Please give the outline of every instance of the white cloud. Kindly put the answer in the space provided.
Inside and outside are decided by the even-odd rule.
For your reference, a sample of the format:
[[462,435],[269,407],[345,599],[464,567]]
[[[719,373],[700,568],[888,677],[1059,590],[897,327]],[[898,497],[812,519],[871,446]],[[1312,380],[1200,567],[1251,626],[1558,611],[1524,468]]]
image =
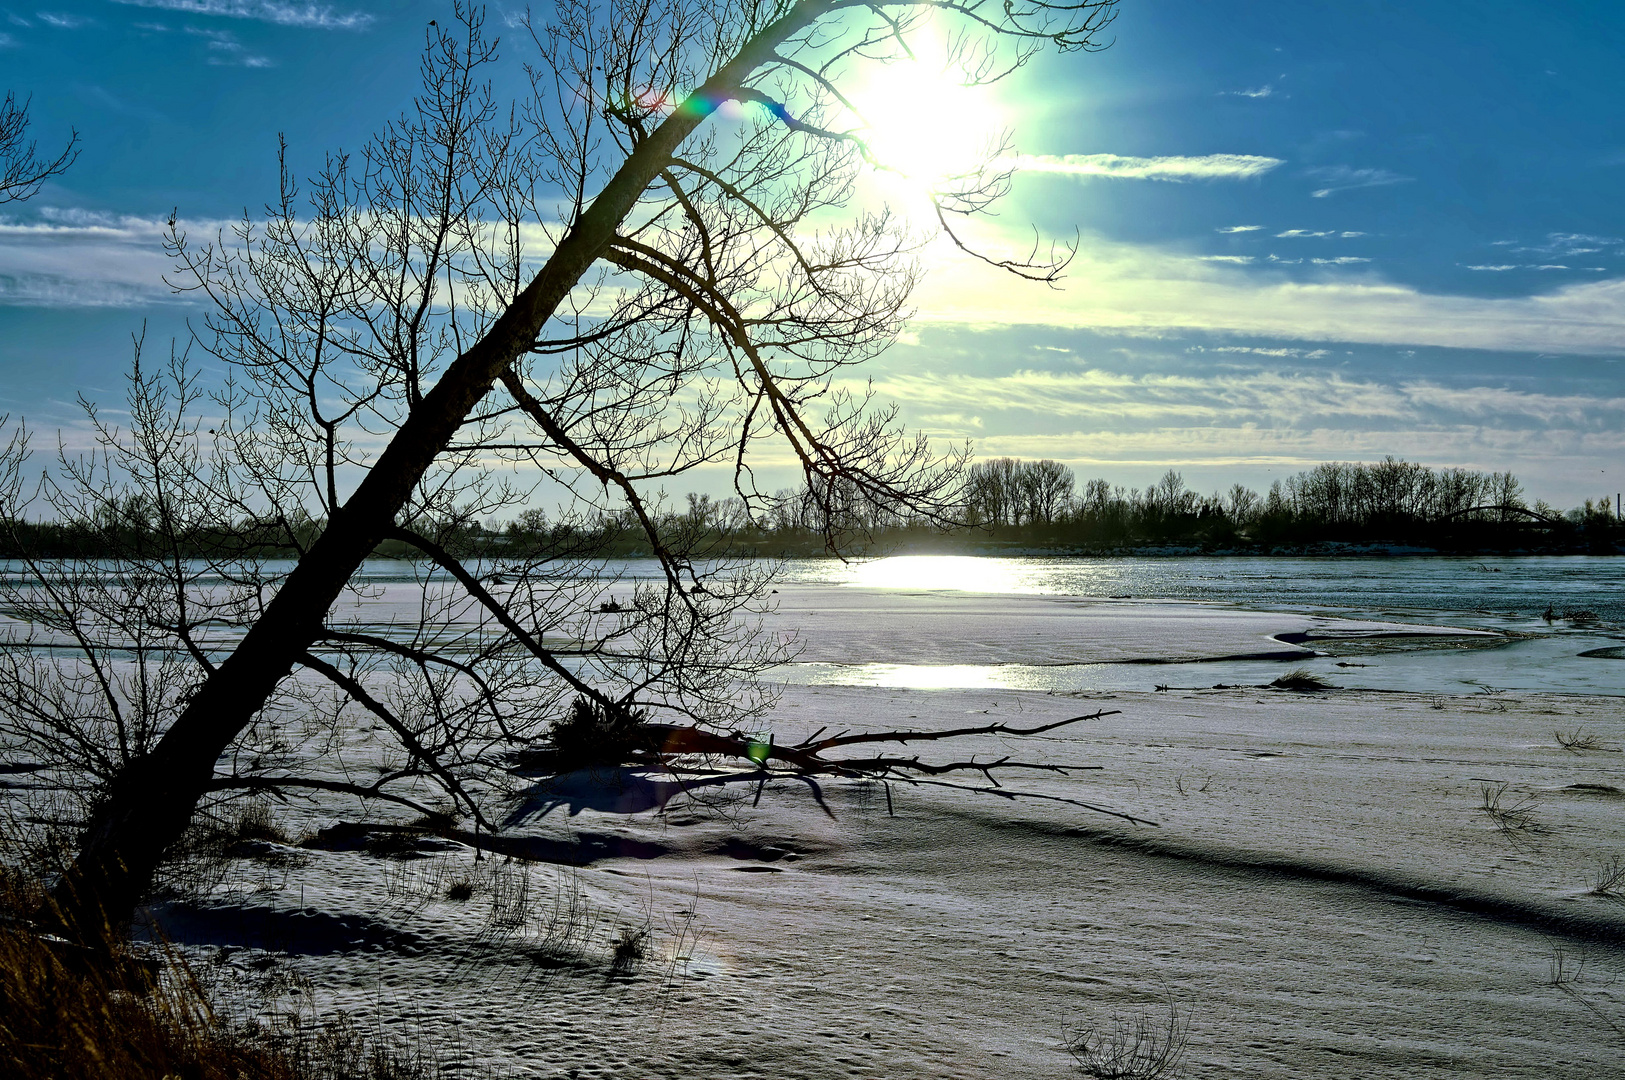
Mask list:
[[[1275,268],[1288,260],[1253,267],[1216,262],[1189,254],[1087,237],[1059,290],[1008,280],[941,245],[933,266],[914,298],[918,329],[932,323],[979,326],[1025,325],[1088,328],[1113,332],[1194,330],[1317,342],[1352,342],[1597,355],[1625,355],[1625,279],[1593,280],[1522,297],[1486,297],[1432,293],[1366,276],[1293,282]],[[972,238],[984,251],[1025,253],[1031,242],[1012,229],[1006,236],[988,228]]]
[[1247,179],[1263,175],[1285,163],[1282,159],[1252,155],[1222,154],[1199,156],[1134,157],[1110,154],[1084,155],[1014,155],[1001,160],[1001,164],[1014,169],[1080,176],[1096,176],[1181,182],[1193,180]]
[[244,44],[229,32],[188,27],[186,32],[209,39],[207,46],[210,53],[207,63],[218,66],[239,66],[251,68],[265,68],[274,66],[273,60],[265,56],[249,52]]
[[1085,371],[1019,371],[1002,375],[943,372],[926,372],[878,378],[872,383],[877,394],[914,406],[939,410],[1010,410],[1119,427],[1146,424],[1262,421],[1290,425],[1316,418],[1357,419],[1363,421],[1413,419],[1417,411],[1398,388],[1331,375],[1258,371],[1214,375],[1132,374],[1094,369]]
[[1220,92],[1222,96],[1241,96],[1256,99],[1272,97],[1276,92],[1273,86],[1268,84],[1255,88]]
[[938,428],[945,428],[954,430],[981,429],[984,425],[983,419],[979,415],[959,413],[940,413],[936,414],[924,414],[919,417],[920,421]]
[[93,20],[72,14],[42,11],[35,14],[43,22],[52,27],[71,30],[80,28],[89,24]]
[[1252,263],[1255,259],[1250,256],[1224,255],[1209,255],[1200,257],[1203,261],[1220,262],[1225,262],[1239,264],[1245,264]]
[[1321,359],[1331,354],[1325,349],[1308,350],[1288,347],[1278,348],[1271,348],[1248,346],[1219,346],[1202,350],[1216,353],[1251,354],[1281,358],[1288,357],[1296,358]]
[[[972,408],[983,422],[986,410],[1007,410],[1124,430],[1149,424],[1244,425],[1299,429],[1342,425],[1376,430],[1387,426],[1456,425],[1471,421],[1505,428],[1566,426],[1620,431],[1625,442],[1625,397],[1547,394],[1490,386],[1447,386],[1425,380],[1385,382],[1373,377],[1355,378],[1336,372],[1256,370],[1193,374],[1021,370],[999,376],[935,371],[894,375],[872,383],[879,395],[917,407],[937,410],[941,419]],[[1317,357],[1302,350],[1223,346],[1209,351],[1246,353],[1270,358]],[[996,430],[1011,430],[1008,424],[990,424]]]
[[1311,263],[1322,265],[1350,265],[1367,263],[1372,262],[1371,258],[1346,256],[1331,258],[1312,258]]
[[[176,295],[162,280],[174,268],[163,246],[167,223],[163,219],[58,208],[30,203],[27,217],[0,215],[0,306],[138,306],[150,304],[195,304],[201,302],[197,294]],[[530,222],[517,231],[526,253],[524,265],[534,272],[550,250],[557,223]],[[236,248],[235,230],[241,221],[196,219],[181,223],[195,243],[222,243],[229,248]],[[600,314],[613,303],[612,289],[584,291],[578,310]]]
[[171,268],[162,246],[164,223],[156,219],[55,210],[47,206],[28,222],[0,218],[0,305],[64,307],[134,306],[175,301],[173,295],[160,279]]
[[1262,225],[1238,225],[1240,226],[1219,227],[1214,231],[1224,234],[1232,234],[1256,231],[1263,229]]
[[1300,229],[1289,229],[1274,235],[1278,238],[1317,238],[1328,237],[1336,235],[1336,231],[1315,231]]
[[339,12],[324,4],[265,0],[113,0],[117,3],[133,6],[177,11],[190,14],[255,20],[281,25],[325,29],[363,29],[374,21],[371,14],[352,12]]
[[1608,245],[1625,243],[1621,238],[1600,236],[1588,234],[1568,233],[1552,233],[1547,237],[1553,245],[1566,246],[1578,244],[1599,245]]
[[1377,168],[1355,168],[1340,165],[1307,169],[1304,175],[1322,181],[1325,186],[1312,192],[1313,197],[1324,198],[1341,191],[1411,182],[1414,178]]

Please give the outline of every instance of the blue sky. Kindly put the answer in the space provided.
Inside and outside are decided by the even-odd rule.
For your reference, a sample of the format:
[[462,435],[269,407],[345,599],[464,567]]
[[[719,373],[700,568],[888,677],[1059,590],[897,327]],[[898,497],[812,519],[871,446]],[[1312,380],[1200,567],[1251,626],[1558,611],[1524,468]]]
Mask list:
[[[863,372],[934,437],[975,439],[981,453],[1052,457],[1122,484],[1145,484],[1172,466],[1200,489],[1268,481],[1322,461],[1401,456],[1435,465],[1514,470],[1533,494],[1564,506],[1625,487],[1625,75],[1625,5],[1597,3],[1260,2],[1220,5],[1190,0],[1126,0],[1104,53],[1041,59],[996,91],[1022,158],[1012,198],[980,234],[992,247],[1040,232],[1081,239],[1080,253],[1060,291],[1006,281],[948,256],[935,259],[905,340]],[[34,428],[75,427],[74,394],[116,402],[133,331],[165,343],[195,313],[165,290],[157,227],[173,207],[186,220],[217,221],[261,204],[274,192],[276,134],[285,131],[302,168],[333,148],[354,147],[411,99],[425,22],[448,14],[447,5],[196,0],[0,5],[0,89],[33,96],[34,133],[48,146],[78,128],[82,157],[31,202],[0,208],[0,411],[26,415]]]

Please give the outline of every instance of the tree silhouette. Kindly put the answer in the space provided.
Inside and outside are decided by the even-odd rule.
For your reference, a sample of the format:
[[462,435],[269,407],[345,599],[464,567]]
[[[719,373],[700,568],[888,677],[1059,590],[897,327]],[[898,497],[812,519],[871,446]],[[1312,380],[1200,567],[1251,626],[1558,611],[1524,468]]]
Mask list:
[[[930,20],[949,25],[950,57],[971,80],[991,81],[1045,49],[1095,49],[1116,0],[1067,3],[997,0],[559,1],[546,24],[529,24],[528,95],[500,104],[484,80],[497,55],[476,8],[428,31],[421,96],[356,155],[334,154],[302,185],[284,153],[280,194],[261,217],[201,243],[172,221],[173,286],[196,293],[210,312],[194,346],[230,366],[232,381],[205,395],[185,353],[132,372],[129,429],[101,426],[97,453],[69,460],[36,498],[116,539],[122,519],[143,519],[118,568],[33,562],[30,602],[51,616],[29,631],[76,650],[71,664],[12,663],[28,723],[67,755],[96,756],[88,826],[54,893],[67,931],[93,941],[122,926],[201,803],[224,790],[313,789],[421,803],[434,789],[481,822],[481,794],[501,788],[497,753],[561,730],[563,703],[621,760],[670,759],[692,753],[777,760],[804,773],[933,776],[941,767],[887,754],[846,765],[821,756],[853,739],[760,750],[739,729],[763,700],[748,678],[781,657],[781,644],[754,634],[748,614],[763,588],[759,573],[714,567],[654,498],[665,481],[704,466],[726,465],[749,513],[772,512],[776,499],[755,485],[759,443],[786,447],[831,533],[858,508],[884,506],[946,520],[962,457],[936,455],[888,410],[838,388],[833,376],[887,347],[903,323],[920,238],[885,210],[854,210],[859,175],[876,166],[843,88],[869,67],[904,60]],[[565,504],[641,531],[656,550],[662,581],[608,596],[574,541],[513,561],[468,540],[480,520],[563,490]],[[364,559],[386,540],[417,552],[421,601],[413,629],[358,625],[341,603]],[[322,730],[339,769],[349,717],[364,717],[394,737],[400,755],[367,781],[278,755],[290,724]],[[987,208],[1009,185],[996,156],[930,192],[937,227],[963,246],[956,223]],[[30,504],[13,440],[5,517],[16,522]],[[1052,280],[1061,259],[983,258],[1023,276]],[[727,131],[708,122],[725,103],[744,117]],[[514,479],[520,465],[545,478],[533,485]]]
[[40,157],[37,142],[28,139],[30,100],[26,99],[19,104],[13,92],[7,92],[0,106],[0,205],[32,198],[46,180],[65,171],[76,160],[78,152],[78,133],[72,132],[65,147],[54,157]]

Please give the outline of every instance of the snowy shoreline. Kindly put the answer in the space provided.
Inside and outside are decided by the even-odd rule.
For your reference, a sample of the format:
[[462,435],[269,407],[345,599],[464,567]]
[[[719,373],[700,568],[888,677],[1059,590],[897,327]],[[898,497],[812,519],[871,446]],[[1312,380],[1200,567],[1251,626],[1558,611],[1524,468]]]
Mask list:
[[[1071,1073],[1062,1038],[1075,1026],[1177,1006],[1189,1024],[1184,1076],[1368,1077],[1604,1076],[1617,1064],[1625,1015],[1625,902],[1591,892],[1597,872],[1625,846],[1625,712],[1618,697],[1541,693],[1282,692],[1248,688],[1067,694],[988,688],[789,685],[768,723],[784,742],[827,727],[940,729],[1000,719],[1027,724],[1108,710],[1111,714],[1033,739],[982,736],[950,753],[1103,767],[1066,776],[1006,774],[1005,788],[1084,801],[1158,822],[1136,827],[1068,805],[933,788],[778,779],[696,788],[692,799],[648,776],[610,788],[571,780],[518,792],[508,852],[476,862],[469,844],[423,832],[410,844],[326,843],[238,860],[204,903],[160,905],[156,922],[222,982],[246,995],[279,977],[315,1009],[379,1009],[386,1023],[435,1039],[455,1033],[470,1060],[540,1077],[1052,1077]],[[1010,657],[1225,656],[1295,633],[1334,634],[1354,644],[1393,627],[1316,615],[1249,612],[1221,606],[1061,602],[1051,598],[895,594],[827,588],[781,591],[779,615],[828,660]],[[292,835],[329,829],[351,810],[294,803],[276,814]],[[617,969],[615,941],[647,927],[647,956]],[[364,767],[374,737],[353,731],[346,762]],[[1529,806],[1509,827],[1484,809],[1497,791],[1503,808]],[[1584,734],[1580,751],[1558,742],[1560,732]],[[453,900],[448,885],[467,881],[472,896]]]

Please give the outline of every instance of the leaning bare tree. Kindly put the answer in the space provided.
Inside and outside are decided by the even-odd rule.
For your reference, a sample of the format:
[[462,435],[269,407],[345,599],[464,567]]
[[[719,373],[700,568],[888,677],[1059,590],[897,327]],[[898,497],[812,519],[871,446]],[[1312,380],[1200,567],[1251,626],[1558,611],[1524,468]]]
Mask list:
[[[87,529],[87,552],[117,545],[125,562],[33,559],[11,599],[33,619],[8,654],[12,737],[42,739],[95,774],[89,823],[56,891],[66,929],[89,941],[124,923],[201,803],[222,791],[303,788],[412,800],[430,784],[479,821],[493,751],[528,744],[572,701],[578,739],[555,737],[553,750],[660,765],[685,754],[733,755],[815,773],[921,776],[986,764],[931,765],[902,755],[831,759],[852,737],[764,748],[739,732],[758,699],[740,686],[780,652],[749,632],[758,579],[705,561],[654,495],[673,478],[703,466],[731,466],[738,496],[754,512],[771,508],[756,479],[761,443],[788,449],[828,523],[871,505],[941,516],[961,463],[901,431],[894,413],[839,390],[835,375],[887,347],[904,321],[920,234],[881,209],[855,211],[857,181],[874,162],[846,88],[867,69],[909,57],[913,36],[939,25],[969,80],[993,80],[1040,52],[1095,48],[1116,0],[654,0],[558,0],[545,23],[530,24],[529,94],[499,105],[483,80],[496,55],[476,10],[430,35],[416,111],[390,124],[357,156],[334,155],[302,186],[285,166],[280,195],[261,218],[200,243],[173,224],[174,286],[198,294],[210,312],[194,345],[235,372],[206,395],[184,353],[132,373],[128,427],[99,426],[96,452],[64,456],[54,479],[32,495]],[[387,541],[417,553],[417,607],[398,625],[359,624],[351,614],[362,560]],[[470,523],[541,499],[577,507],[581,524],[521,559],[472,541]],[[659,557],[660,579],[613,600],[583,564],[597,522],[639,531]],[[985,166],[937,185],[932,228],[961,243],[958,222],[987,208],[1009,184],[994,155]],[[345,774],[342,751],[352,715],[392,735],[401,753],[380,777]],[[282,731],[318,718],[332,767],[289,771]],[[5,517],[19,538],[29,504],[14,439]],[[980,256],[1026,277],[1053,278],[1058,264]]]

